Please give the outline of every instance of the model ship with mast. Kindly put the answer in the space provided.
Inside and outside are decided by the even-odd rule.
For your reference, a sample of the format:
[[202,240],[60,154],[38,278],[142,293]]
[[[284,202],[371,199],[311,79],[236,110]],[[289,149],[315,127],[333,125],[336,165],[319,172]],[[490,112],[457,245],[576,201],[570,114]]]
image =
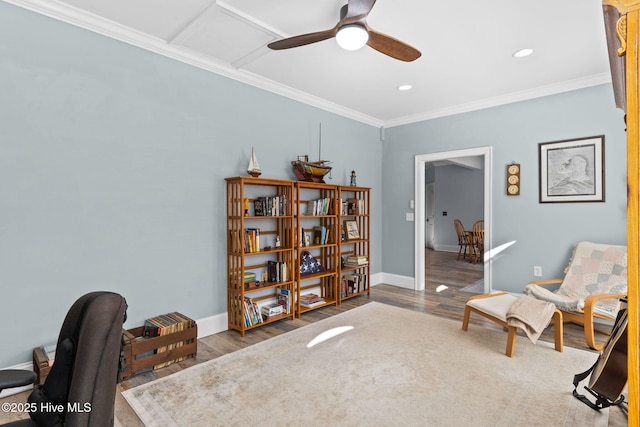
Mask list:
[[319,138],[319,160],[314,162],[309,161],[308,155],[298,156],[297,160],[291,162],[294,173],[299,180],[313,182],[324,183],[324,177],[331,172],[332,167],[327,165],[331,162],[325,160],[321,160],[321,125],[320,123]]
[[254,148],[252,147],[251,159],[250,160],[247,171],[251,177],[257,177],[261,175],[261,170],[257,160],[257,158],[255,154]]

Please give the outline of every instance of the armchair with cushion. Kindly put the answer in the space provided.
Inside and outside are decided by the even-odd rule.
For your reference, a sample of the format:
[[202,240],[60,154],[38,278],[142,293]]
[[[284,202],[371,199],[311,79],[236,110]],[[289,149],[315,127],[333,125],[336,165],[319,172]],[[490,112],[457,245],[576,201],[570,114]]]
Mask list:
[[[72,305],[65,318],[58,338],[54,363],[43,384],[37,386],[28,397],[29,419],[21,420],[10,425],[31,426],[101,426],[112,426],[114,422],[114,403],[119,370],[122,340],[122,326],[126,316],[126,301],[121,295],[109,292],[92,292],[81,297]],[[21,385],[27,385],[35,379],[34,373],[29,371],[9,370],[0,370],[0,390]],[[61,408],[62,410],[48,410],[31,412],[31,408]]]
[[[588,346],[600,351],[605,345],[595,343],[595,319],[602,319],[611,322],[615,321],[617,313],[620,308],[620,299],[627,295],[627,246],[621,246],[588,242],[579,242],[574,247],[569,264],[565,271],[565,277],[561,279],[531,282],[524,289],[524,293],[539,299],[554,303],[558,309],[562,311],[564,320],[584,325],[585,340]],[[559,288],[553,292],[543,286],[560,284]],[[610,331],[598,329],[601,333],[610,334]]]

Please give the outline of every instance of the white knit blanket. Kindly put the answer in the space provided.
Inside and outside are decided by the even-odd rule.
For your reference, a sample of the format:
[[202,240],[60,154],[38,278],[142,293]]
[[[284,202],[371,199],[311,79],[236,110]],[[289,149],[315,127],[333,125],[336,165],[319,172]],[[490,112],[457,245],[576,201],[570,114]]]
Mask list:
[[524,331],[527,337],[535,344],[537,340],[548,325],[552,317],[555,310],[554,304],[536,299],[525,295],[517,299],[508,310],[506,316],[507,322],[510,326],[514,326]]

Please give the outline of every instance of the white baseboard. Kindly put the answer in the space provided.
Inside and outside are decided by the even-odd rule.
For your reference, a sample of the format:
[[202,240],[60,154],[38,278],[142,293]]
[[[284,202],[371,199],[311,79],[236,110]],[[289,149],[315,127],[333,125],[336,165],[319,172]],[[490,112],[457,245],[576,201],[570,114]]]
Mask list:
[[459,251],[460,247],[457,245],[435,245],[434,250],[436,251],[451,252],[456,253]]
[[408,289],[415,290],[415,281],[414,277],[405,276],[387,273],[379,273],[380,277],[380,281],[377,283],[383,283]]
[[198,329],[198,339],[211,335],[224,331],[228,330],[227,312],[201,319],[199,319],[196,321]]
[[[198,328],[198,339],[228,330],[227,313],[225,312],[208,317],[196,320]],[[373,286],[384,283],[407,288],[414,289],[414,279],[409,277],[381,273],[371,274],[370,280],[371,286]],[[24,387],[5,390],[0,393],[0,398],[15,394],[30,389],[31,385]],[[20,369],[33,370],[32,362],[26,362],[22,364],[6,368],[7,369]]]

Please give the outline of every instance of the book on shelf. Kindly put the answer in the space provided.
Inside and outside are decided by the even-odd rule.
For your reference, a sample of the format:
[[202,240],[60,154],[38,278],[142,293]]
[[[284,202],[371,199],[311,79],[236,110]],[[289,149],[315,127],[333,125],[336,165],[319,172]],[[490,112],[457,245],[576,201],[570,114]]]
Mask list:
[[276,196],[264,197],[259,197],[254,200],[254,216],[283,216],[287,214],[287,199],[285,195],[280,195]]
[[365,200],[354,198],[348,198],[346,201],[344,200],[341,201],[341,215],[358,215],[366,213],[366,204]]
[[300,296],[300,305],[307,307],[313,307],[325,304],[325,302],[324,298],[323,298],[318,295],[313,293],[308,293],[310,294],[305,294]]
[[270,303],[272,304],[267,304],[262,306],[261,309],[261,313],[263,317],[263,318],[267,318],[271,316],[279,315],[284,313],[284,307],[277,303]]
[[244,301],[245,325],[248,326],[253,326],[263,322],[263,319],[259,309],[257,303],[253,302],[251,298],[245,297]]
[[244,253],[255,253],[260,252],[260,228],[248,228],[244,230]]
[[342,278],[341,285],[341,291],[342,297],[346,297],[350,295],[359,293],[367,290],[367,276],[364,274],[354,273],[349,274],[344,274]]
[[364,256],[348,256],[343,264],[347,267],[360,267],[365,266],[369,264],[368,257]]
[[280,261],[269,260],[267,263],[267,280],[270,282],[283,282],[288,280],[288,271],[286,262]]
[[282,287],[278,287],[276,291],[277,299],[277,303],[283,307],[284,313],[289,314],[291,313],[291,307],[292,303],[291,294],[290,290]]
[[313,233],[313,240],[314,244],[319,245],[323,245],[327,243],[328,233],[329,229],[325,226],[317,226],[313,227],[314,232]]
[[307,203],[307,209],[305,215],[310,216],[324,216],[332,214],[332,207],[331,198],[322,198],[315,200],[309,200]]

